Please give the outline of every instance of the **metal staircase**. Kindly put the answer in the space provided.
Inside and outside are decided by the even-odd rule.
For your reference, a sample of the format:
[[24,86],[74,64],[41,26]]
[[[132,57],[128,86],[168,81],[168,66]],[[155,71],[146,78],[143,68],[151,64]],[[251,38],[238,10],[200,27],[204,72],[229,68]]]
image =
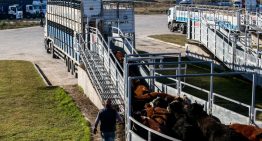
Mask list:
[[[85,41],[82,35],[79,35],[78,44],[77,42],[80,53],[80,56],[84,65],[86,69],[86,71],[91,81],[91,82],[102,102],[102,103],[109,98],[112,100],[112,104],[118,109],[120,113],[125,111],[124,110],[124,101],[120,93],[116,82],[113,82],[117,80],[113,80],[110,71],[106,68],[108,68],[106,61],[105,56],[103,56],[103,53],[99,52],[96,47],[101,46],[99,47],[108,48],[99,42],[93,43],[87,40]],[[110,50],[103,50],[107,53],[110,54]],[[107,61],[113,60],[109,56]],[[88,48],[88,44],[93,47]],[[97,35],[99,36],[99,34],[95,34]]]

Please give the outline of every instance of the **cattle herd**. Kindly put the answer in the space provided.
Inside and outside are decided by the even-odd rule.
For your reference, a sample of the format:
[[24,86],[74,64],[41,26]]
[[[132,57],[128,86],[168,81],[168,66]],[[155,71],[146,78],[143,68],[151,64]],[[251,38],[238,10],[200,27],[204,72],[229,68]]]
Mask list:
[[[146,83],[136,79],[133,83],[133,95],[132,102],[133,117],[140,122],[150,128],[162,133],[181,140],[184,141],[262,141],[262,129],[251,125],[245,125],[236,123],[228,125],[222,124],[218,118],[214,116],[207,114],[204,110],[204,106],[197,103],[191,103],[191,100],[187,96],[177,97],[169,95],[165,93],[157,92],[150,92]],[[147,131],[142,131],[144,130],[134,124],[132,129],[142,136],[147,137]],[[152,140],[165,140],[158,136],[153,134],[152,136]]]
[[[235,123],[228,125],[222,124],[218,118],[214,116],[207,114],[204,110],[204,106],[195,102],[193,104],[188,97],[184,95],[180,97],[172,96],[168,94],[160,92],[154,92],[150,91],[148,86],[145,80],[133,80],[132,85],[133,94],[132,95],[132,116],[138,121],[150,128],[154,130],[167,135],[178,139],[184,141],[262,141],[262,129],[258,127],[251,125],[246,125]],[[148,136],[148,131],[135,124],[133,124],[132,128],[136,133],[145,138],[149,137]],[[115,50],[114,54],[121,65],[123,65],[124,53]],[[128,75],[135,76],[141,75],[137,67],[131,67]],[[152,141],[164,141],[165,139],[159,136],[152,134]]]

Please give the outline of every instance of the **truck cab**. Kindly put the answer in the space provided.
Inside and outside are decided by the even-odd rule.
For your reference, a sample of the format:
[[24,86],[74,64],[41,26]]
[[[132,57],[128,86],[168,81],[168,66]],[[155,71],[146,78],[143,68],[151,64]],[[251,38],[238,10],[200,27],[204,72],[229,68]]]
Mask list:
[[243,0],[235,0],[233,3],[233,7],[242,8],[243,8],[242,4],[243,6],[242,1]]
[[22,19],[23,17],[23,12],[19,6],[20,5],[14,4],[16,5],[12,5],[8,7],[8,14],[11,19]]
[[36,14],[36,10],[34,9],[33,5],[26,5],[26,12],[30,14]]
[[187,16],[187,11],[178,10],[176,9],[180,7],[178,6],[174,6],[176,7],[172,7],[167,11],[168,21],[168,29],[172,32],[176,31],[180,31],[180,33],[185,34],[186,34],[187,26],[187,21],[186,14]]
[[192,4],[192,1],[190,0],[183,0],[178,3],[181,5],[188,5]]

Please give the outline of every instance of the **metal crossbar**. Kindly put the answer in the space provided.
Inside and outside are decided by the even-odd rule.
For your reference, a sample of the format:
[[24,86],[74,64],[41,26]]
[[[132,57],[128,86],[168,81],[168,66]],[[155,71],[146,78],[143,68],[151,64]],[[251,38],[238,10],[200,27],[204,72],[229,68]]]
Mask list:
[[[238,71],[257,72],[258,74],[262,74],[262,64],[256,62],[262,62],[261,58],[258,58],[258,57],[257,53],[252,50],[250,44],[247,44],[247,40],[251,40],[246,36],[245,35],[246,40],[240,40],[234,32],[234,34],[230,34],[231,31],[229,31],[228,35],[223,34],[226,33],[224,29],[216,25],[210,26],[206,20],[202,20],[198,21],[192,21],[192,30],[187,34],[192,34],[192,39],[200,42],[221,61],[229,68],[233,70]],[[200,19],[206,19],[200,14],[199,13]],[[200,24],[196,27],[195,25],[196,23]]]

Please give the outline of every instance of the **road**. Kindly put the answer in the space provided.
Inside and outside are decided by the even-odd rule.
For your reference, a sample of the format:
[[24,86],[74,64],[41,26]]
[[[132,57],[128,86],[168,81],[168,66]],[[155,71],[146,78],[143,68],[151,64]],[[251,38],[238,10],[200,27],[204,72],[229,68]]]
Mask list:
[[4,30],[0,31],[0,60],[26,60],[38,65],[43,71],[53,86],[54,85],[68,85],[77,84],[77,79],[76,79],[69,73],[67,71],[65,64],[62,60],[58,59],[52,59],[51,55],[46,53],[43,42],[43,28],[39,27],[29,27],[31,28],[14,29],[8,30]]
[[[45,52],[43,45],[43,28],[39,27],[33,27],[29,28],[5,30],[0,31],[0,60],[27,60],[39,65],[52,84],[53,85],[68,85],[77,84],[77,80],[68,72],[64,62],[58,59],[52,59],[50,55]],[[167,20],[165,15],[136,15],[135,19],[136,25],[136,41],[137,49],[149,52],[182,52],[185,50],[171,45],[161,43],[151,39],[147,37],[148,35],[161,34],[170,34],[166,26],[166,20]]]
[[185,52],[185,49],[181,48],[180,47],[164,43],[153,40],[151,39],[153,38],[148,38],[149,35],[166,34],[176,34],[169,31],[167,27],[167,16],[165,15],[136,15],[135,21],[136,25],[135,24],[136,30],[136,49],[144,51],[153,53],[157,53],[162,52],[162,53],[171,52]]

